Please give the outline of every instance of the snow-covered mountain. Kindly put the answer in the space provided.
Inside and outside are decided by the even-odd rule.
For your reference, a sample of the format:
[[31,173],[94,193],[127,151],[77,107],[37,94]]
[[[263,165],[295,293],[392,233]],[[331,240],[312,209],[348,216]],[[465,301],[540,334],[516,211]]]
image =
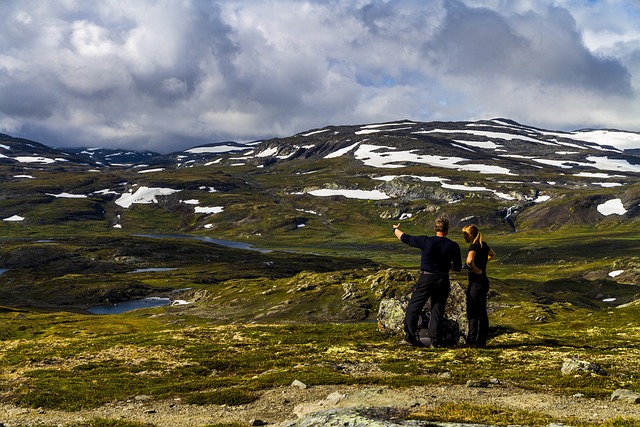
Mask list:
[[[619,130],[580,130],[569,132],[540,129],[505,119],[471,122],[416,122],[407,120],[375,124],[334,126],[310,130],[291,136],[247,143],[225,142],[204,145],[167,155],[148,152],[96,149],[57,150],[35,142],[0,135],[0,161],[5,181],[16,183],[3,189],[5,200],[32,192],[31,200],[42,198],[85,198],[90,207],[85,207],[82,215],[98,217],[112,213],[114,224],[119,224],[121,212],[138,203],[156,203],[166,197],[181,199],[171,207],[199,215],[217,215],[227,208],[228,200],[242,200],[253,194],[256,200],[276,194],[302,206],[293,210],[292,227],[304,226],[319,211],[315,203],[301,203],[312,198],[338,197],[373,201],[380,218],[394,220],[410,218],[422,212],[441,209],[461,222],[470,210],[453,208],[457,202],[473,203],[478,222],[496,217],[508,223],[524,211],[531,226],[544,227],[563,222],[596,223],[606,217],[635,218],[640,216],[640,134]],[[93,172],[91,179],[61,179],[59,173]],[[23,214],[14,202],[1,212],[4,218]],[[40,184],[19,184],[25,178],[47,179],[47,190]],[[202,225],[213,226],[203,220]]]
[[279,161],[303,158],[334,158],[349,154],[369,166],[390,169],[413,163],[436,167],[473,171],[480,173],[512,175],[514,169],[549,167],[564,169],[593,169],[599,171],[630,173],[640,173],[640,133],[617,130],[582,130],[567,132],[540,129],[524,125],[505,119],[494,119],[489,121],[466,122],[415,122],[406,120],[388,123],[348,126],[329,126],[300,133],[294,136],[247,143],[225,142],[202,145],[167,155],[147,151],[95,148],[54,149],[40,143],[0,134],[0,161],[43,165],[64,162],[76,162],[106,166],[128,166],[142,164],[182,167],[225,159],[229,162],[244,163],[264,160]]
[[410,121],[356,126],[332,126],[303,133],[287,138],[281,138],[263,142],[254,149],[233,158],[234,162],[250,162],[263,157],[280,161],[307,158],[321,158],[328,159],[349,155],[369,166],[388,170],[414,164],[491,175],[517,176],[523,173],[535,173],[540,170],[553,170],[568,173],[596,174],[605,178],[613,173],[634,174],[640,173],[640,157],[632,151],[640,146],[640,133],[610,130],[586,130],[571,132],[549,131],[521,125],[505,119],[496,119],[491,121],[468,122],[442,122],[420,123]]

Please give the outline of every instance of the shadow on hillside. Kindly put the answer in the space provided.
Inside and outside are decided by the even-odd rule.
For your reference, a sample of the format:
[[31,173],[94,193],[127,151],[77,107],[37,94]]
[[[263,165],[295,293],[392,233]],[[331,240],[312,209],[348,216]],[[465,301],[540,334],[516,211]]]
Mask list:
[[[489,342],[489,346],[495,348],[510,349],[508,348],[539,347],[567,347],[579,349],[593,349],[593,346],[582,343],[572,343],[552,338],[536,337],[537,338],[525,340],[527,342],[499,344]],[[519,333],[530,337],[529,333],[514,328],[498,325],[500,326],[490,326],[488,336],[489,340],[500,336]]]
[[0,313],[6,313],[15,312],[24,313],[28,312],[27,310],[17,309],[12,308],[10,307],[0,306]]

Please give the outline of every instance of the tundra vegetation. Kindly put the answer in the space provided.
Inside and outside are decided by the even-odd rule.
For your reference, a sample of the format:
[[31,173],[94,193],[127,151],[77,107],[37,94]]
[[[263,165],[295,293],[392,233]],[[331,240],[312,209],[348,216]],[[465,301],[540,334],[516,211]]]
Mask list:
[[[2,215],[19,214],[26,220],[0,224],[0,373],[0,403],[45,410],[80,411],[142,396],[194,405],[248,406],[269,391],[299,381],[310,387],[347,385],[390,388],[399,392],[416,386],[451,385],[497,380],[500,385],[552,395],[606,401],[616,389],[640,390],[640,228],[636,214],[602,216],[594,207],[617,195],[612,188],[589,189],[575,176],[571,184],[546,189],[553,199],[521,208],[515,233],[497,212],[509,204],[486,193],[467,194],[402,179],[392,180],[386,189],[404,194],[386,201],[303,195],[305,189],[328,187],[373,190],[371,168],[344,156],[331,159],[264,160],[260,166],[203,165],[142,174],[131,168],[108,168],[97,174],[70,168],[30,170],[35,179],[15,179],[16,168],[2,164]],[[414,282],[420,253],[401,244],[391,233],[391,225],[401,220],[404,232],[427,235],[439,214],[452,219],[451,238],[466,248],[460,233],[463,224],[476,221],[499,257],[490,264],[490,340],[487,349],[456,347],[428,350],[395,346],[399,337],[380,332],[375,318],[380,299],[405,294]],[[414,407],[410,416],[414,419],[506,425],[594,425],[592,420],[478,403],[451,402],[434,408]],[[136,186],[179,188],[181,192],[158,197],[153,204],[134,204],[125,208],[114,203],[116,196],[95,195],[101,190],[123,186],[128,181]],[[89,307],[150,296],[169,297],[186,303],[111,315],[92,315]],[[572,357],[598,364],[608,375],[559,373],[564,361]],[[437,176],[480,186],[478,174],[437,168]],[[629,176],[624,188],[624,204],[639,203],[640,187]],[[131,420],[95,418],[89,425],[122,427],[144,425]],[[526,181],[522,188],[487,177],[500,191],[532,194]],[[206,241],[212,237],[252,244],[256,250],[231,248]],[[201,206],[225,206],[221,212],[197,214],[185,200],[196,199]],[[607,426],[639,426],[638,419],[621,417],[604,420]],[[528,181],[558,180],[551,172],[534,170]],[[408,176],[425,171],[409,164],[400,170]],[[63,192],[90,195],[83,198],[54,197]],[[466,284],[465,272],[452,274],[452,280]]]

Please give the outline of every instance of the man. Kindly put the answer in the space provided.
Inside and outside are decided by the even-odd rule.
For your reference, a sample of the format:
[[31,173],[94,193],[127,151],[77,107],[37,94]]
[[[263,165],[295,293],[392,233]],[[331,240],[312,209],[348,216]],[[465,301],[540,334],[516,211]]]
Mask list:
[[[413,289],[406,311],[404,322],[405,337],[399,344],[403,345],[424,346],[432,348],[438,347],[441,343],[442,337],[442,320],[447,299],[450,292],[449,270],[462,271],[461,252],[459,245],[446,237],[449,229],[449,222],[447,218],[436,218],[434,228],[436,236],[410,236],[399,229],[400,224],[393,225],[393,231],[395,236],[404,243],[410,246],[421,249],[421,269],[419,278]],[[424,343],[418,339],[418,323],[420,313],[429,298],[431,298],[430,310],[431,314],[427,335],[427,339]]]

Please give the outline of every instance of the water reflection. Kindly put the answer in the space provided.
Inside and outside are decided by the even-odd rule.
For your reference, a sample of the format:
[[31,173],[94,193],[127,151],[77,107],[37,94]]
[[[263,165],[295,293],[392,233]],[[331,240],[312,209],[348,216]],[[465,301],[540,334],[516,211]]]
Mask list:
[[137,269],[127,273],[137,273],[156,272],[163,272],[176,270],[178,268],[144,268],[140,269]]
[[149,297],[144,299],[125,301],[118,303],[91,307],[88,311],[93,314],[118,314],[142,308],[149,308],[165,306],[171,304],[171,298]]
[[176,234],[137,234],[136,237],[143,237],[160,239],[163,238],[177,238],[197,240],[232,248],[250,250],[266,253],[272,252],[271,250],[258,248],[248,243],[219,239],[203,236],[199,236]]

